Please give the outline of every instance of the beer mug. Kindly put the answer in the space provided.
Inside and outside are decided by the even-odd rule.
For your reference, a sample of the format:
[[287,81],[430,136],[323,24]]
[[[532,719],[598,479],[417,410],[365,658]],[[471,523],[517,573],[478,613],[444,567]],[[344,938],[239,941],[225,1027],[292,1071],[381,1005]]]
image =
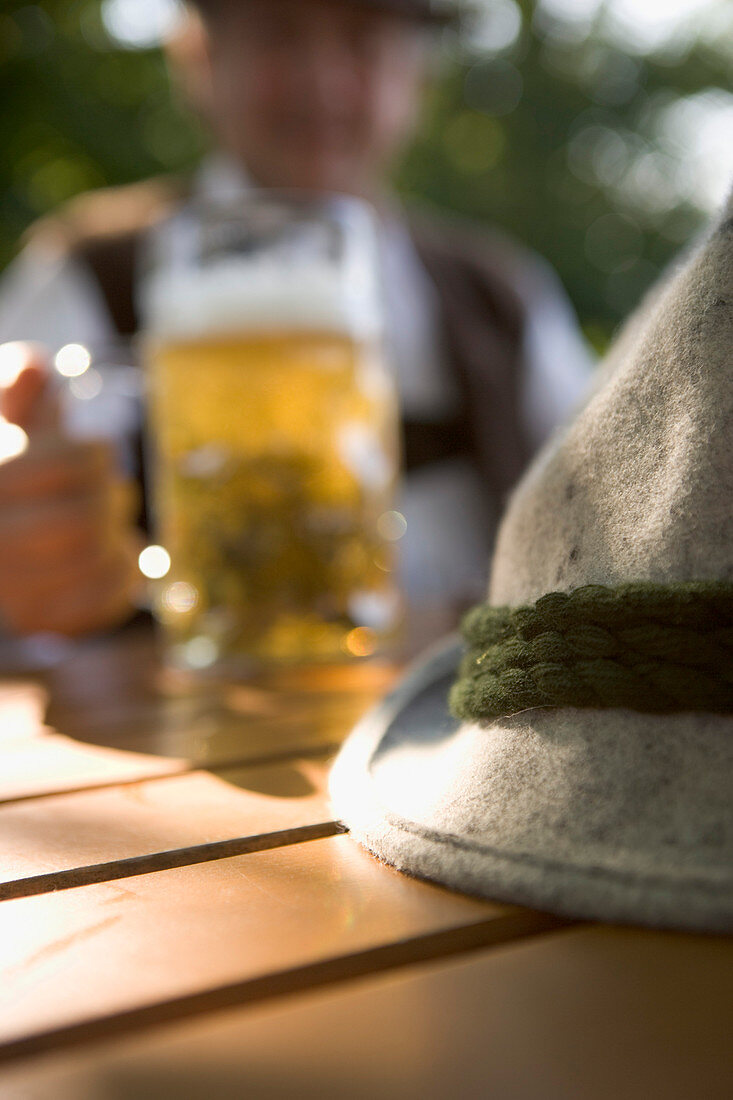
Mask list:
[[150,393],[154,515],[167,573],[155,583],[154,612],[162,626],[169,660],[178,668],[246,673],[260,664],[334,660],[371,655],[396,633],[402,609],[395,574],[395,540],[402,528],[392,503],[400,464],[396,394],[382,356],[381,314],[373,214],[361,201],[338,197],[319,199],[254,193],[233,203],[189,207],[157,230],[144,289],[145,347]]

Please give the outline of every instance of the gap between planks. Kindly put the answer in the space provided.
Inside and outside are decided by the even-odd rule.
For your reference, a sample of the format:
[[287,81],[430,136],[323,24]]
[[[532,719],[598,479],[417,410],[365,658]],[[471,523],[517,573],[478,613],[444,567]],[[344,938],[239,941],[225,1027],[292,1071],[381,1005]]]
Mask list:
[[43,1053],[128,1034],[144,1029],[229,1008],[270,1001],[277,998],[327,987],[421,963],[434,962],[486,948],[576,927],[579,922],[520,908],[509,910],[506,915],[408,939],[257,977],[63,1027],[52,1029],[0,1044],[0,1065]]
[[159,852],[17,879],[0,885],[0,902],[85,886],[110,882],[139,875],[204,863],[224,858],[269,850],[299,843],[331,837],[348,831],[344,825],[334,820],[240,838],[235,838]]

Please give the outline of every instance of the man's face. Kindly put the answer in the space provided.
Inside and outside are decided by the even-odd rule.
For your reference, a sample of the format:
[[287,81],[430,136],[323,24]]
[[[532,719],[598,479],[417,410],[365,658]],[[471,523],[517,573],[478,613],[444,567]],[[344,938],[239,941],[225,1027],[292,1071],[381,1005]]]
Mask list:
[[369,195],[377,189],[389,162],[410,134],[419,108],[426,61],[425,33],[418,26],[390,13],[332,0],[248,0],[240,3],[223,1],[221,9],[211,20],[209,35],[215,133],[223,147],[243,163],[256,179],[265,186],[330,190]]

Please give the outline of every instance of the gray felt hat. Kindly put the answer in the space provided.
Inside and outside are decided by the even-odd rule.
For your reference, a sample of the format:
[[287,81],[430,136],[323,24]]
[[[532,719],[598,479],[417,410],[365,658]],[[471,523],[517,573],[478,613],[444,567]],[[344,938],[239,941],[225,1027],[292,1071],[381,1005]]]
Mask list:
[[[474,636],[453,701],[474,717],[453,718],[447,697],[465,646],[454,639],[429,656],[351,734],[335,763],[330,787],[337,813],[370,851],[401,870],[473,894],[579,917],[709,931],[733,931],[733,317],[733,195],[722,217],[688,258],[655,290],[626,327],[601,372],[598,385],[573,424],[546,448],[516,491],[498,537],[487,605],[473,616]],[[576,667],[594,683],[567,688],[576,640],[585,654]],[[572,640],[557,633],[570,608],[581,617]],[[648,604],[644,624],[624,621],[629,606]],[[539,614],[545,624],[541,639],[528,630]],[[527,660],[533,645],[556,647]],[[619,669],[636,687],[612,682]],[[586,620],[602,605],[605,623]],[[607,627],[620,608],[619,629]]]

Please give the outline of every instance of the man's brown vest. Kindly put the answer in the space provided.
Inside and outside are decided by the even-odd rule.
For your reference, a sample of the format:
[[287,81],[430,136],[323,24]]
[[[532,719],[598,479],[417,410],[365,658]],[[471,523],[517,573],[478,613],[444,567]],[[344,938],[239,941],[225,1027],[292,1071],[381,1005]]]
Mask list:
[[[404,421],[405,465],[409,469],[456,454],[468,454],[476,461],[492,505],[500,507],[531,456],[520,412],[520,394],[523,383],[521,351],[526,305],[516,288],[528,260],[508,243],[485,234],[418,217],[409,223],[413,241],[427,273],[437,289],[444,350],[462,396],[462,416],[436,423]],[[183,192],[163,180],[76,199],[65,218],[53,218],[53,231],[63,236],[64,247],[94,273],[115,325],[122,337],[134,334],[139,326],[134,285],[145,229],[179,202]]]

